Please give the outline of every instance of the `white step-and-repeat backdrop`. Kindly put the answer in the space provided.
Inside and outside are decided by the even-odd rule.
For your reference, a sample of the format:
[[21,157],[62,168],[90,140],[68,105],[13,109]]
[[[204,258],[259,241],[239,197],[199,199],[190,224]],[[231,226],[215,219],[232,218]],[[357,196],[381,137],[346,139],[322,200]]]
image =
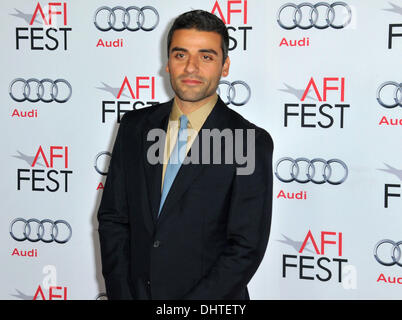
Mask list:
[[402,299],[402,186],[402,151],[400,147],[402,122],[402,0],[348,0],[344,2],[289,2],[285,0],[198,0],[184,1],[140,0],[68,1],[54,2],[27,0],[1,1],[1,59],[0,102],[1,154],[0,205],[1,299],[106,299],[101,269],[96,215],[120,118],[127,111],[166,101],[173,96],[165,70],[167,30],[176,16],[191,9],[204,9],[219,16],[229,28],[231,68],[229,76],[220,83],[219,92],[223,100],[246,118],[269,131],[275,143],[273,213],[270,239],[265,258],[249,285],[251,299]]

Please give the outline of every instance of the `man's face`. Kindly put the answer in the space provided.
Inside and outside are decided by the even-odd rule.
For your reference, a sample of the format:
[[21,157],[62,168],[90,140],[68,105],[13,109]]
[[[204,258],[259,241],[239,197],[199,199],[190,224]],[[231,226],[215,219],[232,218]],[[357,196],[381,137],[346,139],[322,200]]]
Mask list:
[[201,105],[216,92],[221,76],[228,76],[230,61],[228,57],[223,65],[223,53],[221,47],[221,35],[215,32],[199,31],[195,29],[179,29],[174,32],[169,50],[169,58],[166,70],[170,75],[170,81],[173,89],[179,99],[183,101],[196,103],[197,105]]

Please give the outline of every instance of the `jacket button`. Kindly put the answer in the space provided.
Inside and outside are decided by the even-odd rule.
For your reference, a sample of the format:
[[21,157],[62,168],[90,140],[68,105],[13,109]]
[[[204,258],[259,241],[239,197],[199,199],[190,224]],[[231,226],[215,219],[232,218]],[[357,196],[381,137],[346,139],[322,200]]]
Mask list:
[[154,248],[158,248],[160,246],[160,242],[161,241],[158,240],[154,241],[153,246]]

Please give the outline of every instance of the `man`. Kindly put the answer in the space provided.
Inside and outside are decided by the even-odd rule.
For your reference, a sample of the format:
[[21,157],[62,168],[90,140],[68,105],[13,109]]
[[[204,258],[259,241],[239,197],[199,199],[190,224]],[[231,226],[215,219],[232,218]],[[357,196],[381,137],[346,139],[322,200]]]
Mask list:
[[[271,220],[272,188],[272,161],[273,143],[267,132],[249,122],[225,105],[216,93],[220,77],[228,75],[230,62],[227,55],[229,38],[226,27],[221,20],[207,11],[196,10],[182,14],[176,19],[168,35],[168,62],[166,68],[176,97],[170,102],[126,113],[122,119],[113,150],[110,166],[98,214],[102,264],[108,299],[249,299],[247,285],[257,269],[264,255],[268,240]],[[227,160],[238,151],[250,153],[253,168],[242,173],[238,161],[215,163],[209,160],[223,151]],[[211,145],[205,148],[206,136],[201,133],[214,131],[230,133],[247,132],[251,135],[233,135],[234,140],[224,139],[224,143],[210,153]],[[154,133],[168,132],[157,144],[162,147],[160,154],[151,152],[155,146]],[[153,154],[165,161],[154,161]]]

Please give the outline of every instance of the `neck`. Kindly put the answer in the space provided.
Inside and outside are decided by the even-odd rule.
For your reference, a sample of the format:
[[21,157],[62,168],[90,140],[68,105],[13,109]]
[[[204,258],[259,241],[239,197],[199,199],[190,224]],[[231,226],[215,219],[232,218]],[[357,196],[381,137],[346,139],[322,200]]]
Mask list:
[[175,96],[176,102],[181,111],[186,115],[197,110],[210,101],[214,98],[215,94],[212,95],[203,99],[199,101],[194,102],[181,100],[177,95]]

